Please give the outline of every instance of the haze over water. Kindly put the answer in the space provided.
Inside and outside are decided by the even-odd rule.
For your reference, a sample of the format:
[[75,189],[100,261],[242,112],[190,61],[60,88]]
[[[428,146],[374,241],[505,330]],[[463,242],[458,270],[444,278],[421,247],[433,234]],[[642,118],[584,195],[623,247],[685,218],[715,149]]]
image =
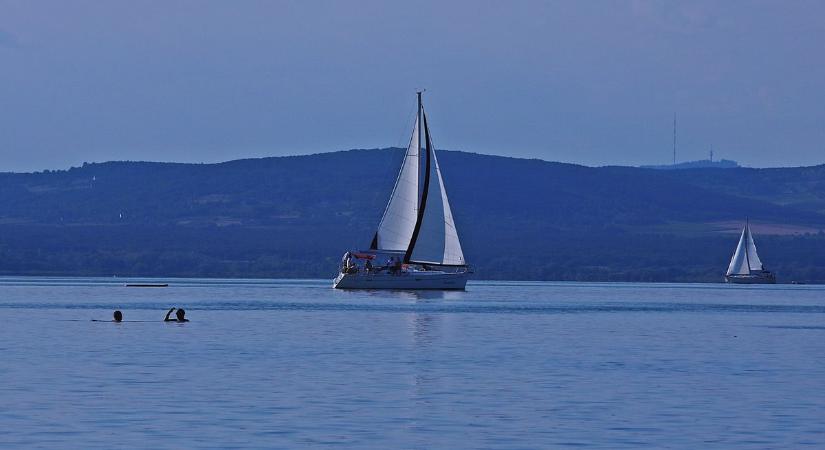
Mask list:
[[[474,282],[465,293],[353,292],[331,290],[329,281],[289,281],[167,280],[172,286],[161,289],[125,288],[121,279],[1,278],[0,289],[0,447],[122,448],[287,448],[296,446],[366,448],[538,448],[573,446],[591,448],[822,448],[825,444],[822,422],[825,415],[825,286],[763,286]],[[191,322],[182,325],[160,322],[170,306],[184,307]],[[89,319],[110,320],[113,309],[123,310],[126,323],[93,322]]]

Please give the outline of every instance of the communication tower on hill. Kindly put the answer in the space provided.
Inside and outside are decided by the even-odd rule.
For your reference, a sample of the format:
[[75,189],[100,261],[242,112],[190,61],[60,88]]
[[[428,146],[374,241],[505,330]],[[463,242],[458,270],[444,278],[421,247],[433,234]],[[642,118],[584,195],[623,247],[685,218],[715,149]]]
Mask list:
[[673,122],[673,165],[676,165],[676,114],[674,111]]

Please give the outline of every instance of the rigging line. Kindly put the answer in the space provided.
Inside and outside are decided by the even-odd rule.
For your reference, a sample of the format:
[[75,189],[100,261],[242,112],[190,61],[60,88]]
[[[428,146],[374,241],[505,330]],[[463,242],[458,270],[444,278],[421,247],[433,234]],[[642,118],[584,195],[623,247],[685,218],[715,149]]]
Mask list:
[[405,139],[407,132],[410,128],[409,123],[414,125],[415,121],[414,115],[417,109],[417,105],[412,107],[410,107],[406,116],[408,120],[401,126],[402,128],[398,134],[398,138],[396,142],[399,148],[403,148],[405,140],[408,144],[409,139]]
[[[397,173],[393,168],[399,167],[403,164],[409,144],[405,147],[403,146],[405,130],[410,128],[402,124],[403,129],[399,132],[396,143],[398,148],[403,148],[403,150],[400,164],[396,162],[394,157],[389,156],[381,173],[382,177],[380,181],[382,186],[389,185],[393,174],[396,174],[396,179],[400,173],[400,168]],[[391,199],[397,183],[397,179],[387,198],[387,204],[383,209],[379,207],[380,203],[381,197],[386,195],[382,189],[375,189],[370,207],[370,211],[382,211],[381,215],[378,219],[378,222],[374,226],[375,231],[372,233],[376,233],[384,217],[386,211],[386,207]],[[417,108],[416,106],[408,111],[407,117],[410,117]]]

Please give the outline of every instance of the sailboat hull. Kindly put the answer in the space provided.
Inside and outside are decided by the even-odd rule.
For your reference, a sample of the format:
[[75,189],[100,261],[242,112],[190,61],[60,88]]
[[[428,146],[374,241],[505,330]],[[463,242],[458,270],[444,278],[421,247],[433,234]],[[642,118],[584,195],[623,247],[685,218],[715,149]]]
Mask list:
[[414,272],[404,272],[393,274],[385,272],[371,273],[360,272],[349,274],[340,273],[333,282],[333,287],[339,289],[373,289],[396,290],[465,290],[470,273],[466,272],[418,271]]
[[770,273],[761,273],[763,274],[740,275],[729,275],[725,277],[726,283],[739,284],[775,284],[776,280],[774,274]]

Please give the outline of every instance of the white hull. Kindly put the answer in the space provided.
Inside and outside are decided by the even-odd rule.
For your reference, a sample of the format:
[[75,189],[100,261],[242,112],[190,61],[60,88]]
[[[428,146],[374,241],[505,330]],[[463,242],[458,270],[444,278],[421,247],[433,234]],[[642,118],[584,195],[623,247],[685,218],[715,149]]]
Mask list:
[[436,271],[416,271],[412,272],[403,272],[396,274],[391,274],[386,272],[372,273],[359,272],[352,274],[339,273],[333,282],[333,287],[339,289],[385,289],[408,290],[464,290],[469,276],[469,272],[460,272],[456,273]]
[[726,283],[739,284],[775,284],[776,282],[775,276],[771,273],[764,273],[766,274],[743,275],[729,275],[725,277]]

